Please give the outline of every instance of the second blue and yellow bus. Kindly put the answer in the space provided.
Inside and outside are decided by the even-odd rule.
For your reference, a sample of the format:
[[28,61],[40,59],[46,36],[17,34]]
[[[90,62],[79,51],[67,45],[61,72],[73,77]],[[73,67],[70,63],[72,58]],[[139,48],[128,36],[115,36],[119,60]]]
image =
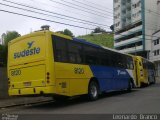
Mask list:
[[151,84],[154,84],[156,82],[155,75],[155,68],[154,63],[140,56],[134,56],[135,60],[134,58],[136,70],[136,80],[135,84],[136,82],[136,87],[142,87],[147,86]]
[[90,100],[96,100],[101,92],[106,92],[124,90],[131,90],[135,84],[135,80],[136,76],[135,69],[134,57],[106,48],[78,39],[69,37],[61,34],[52,32],[48,30],[45,30],[32,33],[18,38],[9,42],[8,55],[8,71],[9,93],[10,96],[41,95],[46,95],[53,96],[55,99],[61,96],[69,97],[83,95],[88,95]]

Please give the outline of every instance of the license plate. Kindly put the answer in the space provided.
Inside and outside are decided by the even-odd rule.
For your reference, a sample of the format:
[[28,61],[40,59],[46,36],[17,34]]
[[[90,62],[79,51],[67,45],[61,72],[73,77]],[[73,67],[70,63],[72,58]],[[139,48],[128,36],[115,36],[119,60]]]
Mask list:
[[26,87],[30,87],[31,86],[31,82],[24,82],[24,86]]

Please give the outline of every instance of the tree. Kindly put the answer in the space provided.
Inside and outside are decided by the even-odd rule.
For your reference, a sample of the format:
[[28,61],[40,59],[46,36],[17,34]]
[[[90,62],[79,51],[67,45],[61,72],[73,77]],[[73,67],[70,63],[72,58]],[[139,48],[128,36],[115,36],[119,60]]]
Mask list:
[[113,32],[114,30],[114,25],[111,25],[110,28]]
[[21,36],[18,32],[14,31],[7,31],[7,32],[3,34],[4,44],[4,46],[0,48],[4,49],[2,51],[2,59],[6,65],[7,62],[7,58],[8,50],[8,42],[20,36]]
[[91,32],[94,33],[101,33],[102,31],[102,33],[107,31],[99,27],[98,27],[96,28]]
[[70,37],[74,37],[73,33],[68,29],[63,30],[65,31],[58,31],[59,33],[70,36]]
[[18,32],[14,31],[6,31],[8,32],[4,34],[4,39],[3,37],[5,46],[8,46],[8,42],[20,36],[20,34]]
[[4,56],[5,50],[5,46],[1,45],[0,46],[0,67],[4,65],[5,55]]

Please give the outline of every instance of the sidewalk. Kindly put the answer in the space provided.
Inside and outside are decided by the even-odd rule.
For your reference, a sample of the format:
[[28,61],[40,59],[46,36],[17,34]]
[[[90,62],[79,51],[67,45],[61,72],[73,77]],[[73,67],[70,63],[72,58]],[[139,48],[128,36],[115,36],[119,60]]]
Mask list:
[[48,101],[53,99],[50,97],[10,97],[6,99],[0,99],[0,108],[6,107],[9,106],[13,106],[27,104],[39,102],[44,101]]

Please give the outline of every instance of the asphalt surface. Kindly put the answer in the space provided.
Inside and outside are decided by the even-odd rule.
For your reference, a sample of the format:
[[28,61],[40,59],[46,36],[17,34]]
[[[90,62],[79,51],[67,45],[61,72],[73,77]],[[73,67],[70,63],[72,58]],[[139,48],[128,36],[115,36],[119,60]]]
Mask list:
[[99,100],[92,102],[87,101],[86,99],[81,97],[61,103],[62,102],[54,102],[46,103],[30,106],[23,106],[5,109],[0,109],[0,113],[5,113],[24,114],[114,114],[121,114],[125,113],[132,114],[147,113],[145,114],[152,113],[160,113],[160,83],[157,83],[157,84],[147,87],[139,89],[134,89],[131,93],[125,92],[127,91],[122,92],[118,92],[108,93],[104,95],[101,96]]
[[[57,119],[58,120],[63,120],[67,118],[70,120],[74,120],[79,119],[81,120],[86,118],[88,120],[95,120],[100,118],[105,119],[109,117],[113,119],[113,115],[107,116],[104,115],[107,114],[159,114],[159,118],[156,120],[160,119],[160,83],[156,84],[148,87],[137,89],[135,89],[131,92],[130,93],[126,91],[121,92],[117,92],[107,93],[101,96],[99,100],[93,102],[89,102],[88,100],[83,97],[79,97],[65,102],[51,102],[34,105],[21,106],[17,107],[2,109],[1,108],[0,112],[2,116],[7,116],[4,114],[22,115],[24,115],[19,117],[24,119],[21,120],[29,120],[27,119],[34,120],[38,119],[40,120],[43,118],[47,118],[46,120],[50,118],[53,119],[53,117]],[[32,116],[31,118],[27,118],[29,117],[29,115],[33,115]],[[69,116],[64,116],[67,114]],[[82,116],[77,116],[77,114]],[[61,115],[59,114],[63,114],[63,116]],[[26,119],[23,118],[25,117]],[[20,120],[22,119],[17,119]]]

